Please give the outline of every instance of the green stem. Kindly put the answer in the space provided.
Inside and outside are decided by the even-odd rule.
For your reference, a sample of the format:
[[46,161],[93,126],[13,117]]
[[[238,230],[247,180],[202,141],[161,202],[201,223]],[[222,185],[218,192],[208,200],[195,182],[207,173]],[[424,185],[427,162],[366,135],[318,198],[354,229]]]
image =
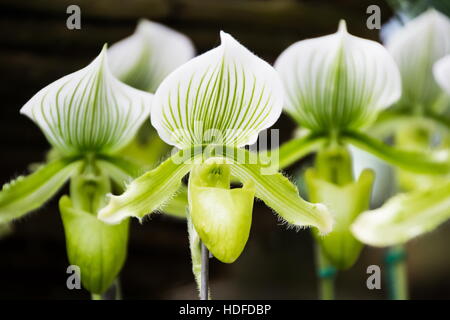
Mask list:
[[397,246],[391,247],[387,250],[385,260],[387,268],[388,286],[388,291],[389,299],[394,300],[408,300],[408,282],[407,277],[406,256],[406,252],[403,246],[399,245]]
[[334,300],[335,298],[334,281],[337,270],[332,266],[324,255],[318,243],[316,243],[315,248],[316,266],[318,281],[319,296],[321,300]]

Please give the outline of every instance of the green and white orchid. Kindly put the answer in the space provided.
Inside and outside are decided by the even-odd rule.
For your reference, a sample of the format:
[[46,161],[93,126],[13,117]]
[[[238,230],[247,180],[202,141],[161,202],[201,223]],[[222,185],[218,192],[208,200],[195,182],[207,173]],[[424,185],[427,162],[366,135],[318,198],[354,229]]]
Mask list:
[[[112,73],[121,81],[133,87],[153,94],[165,77],[175,69],[195,56],[195,49],[190,39],[184,35],[164,25],[141,18],[134,33],[130,36],[112,45],[108,51],[109,63]],[[154,167],[169,153],[170,147],[161,140],[156,132],[149,122],[145,122],[134,139],[121,151],[128,158],[134,161],[138,161],[141,166]],[[166,208],[166,212],[184,217],[184,210],[179,212]],[[178,198],[182,199],[183,192]]]
[[149,115],[152,95],[125,85],[114,77],[109,68],[106,45],[97,58],[84,68],[52,83],[40,91],[23,106],[21,112],[38,125],[54,150],[54,158],[29,175],[18,178],[4,186],[0,193],[0,223],[8,222],[40,207],[57,193],[70,178],[70,197],[64,195],[59,202],[66,238],[67,250],[70,263],[80,267],[82,284],[93,294],[101,294],[110,286],[117,276],[125,261],[128,236],[128,220],[116,226],[107,225],[96,218],[97,210],[104,206],[105,194],[122,190],[124,183],[138,173],[138,169],[131,163],[121,158],[117,152],[132,139],[141,125]]
[[[434,180],[434,184],[430,186],[426,184],[408,193],[400,194],[392,198],[384,205],[381,208],[363,213],[355,222],[352,226],[352,230],[355,236],[363,242],[373,246],[382,247],[403,244],[412,239],[431,231],[435,229],[450,218],[450,174],[440,176]],[[436,62],[433,69],[436,82],[450,95],[450,54]],[[440,154],[442,158],[450,162],[450,144],[446,148],[441,150]]]
[[444,97],[441,89],[437,84],[433,76],[432,68],[435,62],[446,55],[450,53],[450,18],[432,8],[417,17],[407,22],[405,26],[397,31],[387,40],[386,47],[393,57],[398,65],[401,74],[403,87],[402,96],[396,107],[402,110],[410,110],[415,113],[420,113],[435,112],[442,108],[442,104],[449,101]]
[[[279,147],[280,163],[282,167],[290,165],[311,151],[318,151],[314,168],[307,170],[305,177],[310,200],[325,203],[335,216],[335,225],[333,231],[326,236],[316,237],[320,250],[318,250],[319,277],[332,278],[334,274],[330,268],[347,269],[356,261],[362,245],[353,235],[350,227],[357,217],[369,208],[371,187],[374,178],[370,170],[363,170],[359,179],[355,182],[352,173],[352,160],[348,150],[349,144],[366,151],[390,163],[411,171],[438,175],[449,173],[450,163],[436,154],[426,155],[418,151],[408,151],[396,149],[366,134],[362,130],[371,125],[381,111],[395,103],[401,96],[401,76],[395,61],[383,46],[375,42],[350,35],[346,29],[345,22],[341,21],[338,32],[331,35],[297,42],[283,52],[274,64],[284,83],[286,102],[286,111],[302,128],[303,134]],[[332,298],[331,286],[322,283],[327,292],[323,292],[322,298]]]
[[[296,188],[286,177],[274,170],[263,170],[270,166],[258,154],[241,148],[255,142],[259,132],[273,125],[280,115],[283,103],[282,85],[276,72],[272,67],[249,51],[228,34],[221,31],[221,45],[191,60],[174,71],[162,82],[155,95],[151,111],[151,122],[165,142],[180,150],[155,168],[133,181],[121,196],[112,196],[108,205],[100,211],[98,217],[107,223],[118,223],[131,216],[141,219],[146,215],[158,209],[174,195],[182,184],[182,178],[189,173],[188,184],[190,239],[200,239],[217,259],[230,264],[239,257],[249,236],[254,196],[261,199],[279,215],[285,222],[298,227],[315,226],[322,235],[332,230],[332,218],[325,206],[309,203],[301,199]],[[192,253],[194,274],[199,282],[198,251]],[[243,183],[243,188],[230,188],[231,178]],[[191,248],[198,250],[199,246],[191,243]]]

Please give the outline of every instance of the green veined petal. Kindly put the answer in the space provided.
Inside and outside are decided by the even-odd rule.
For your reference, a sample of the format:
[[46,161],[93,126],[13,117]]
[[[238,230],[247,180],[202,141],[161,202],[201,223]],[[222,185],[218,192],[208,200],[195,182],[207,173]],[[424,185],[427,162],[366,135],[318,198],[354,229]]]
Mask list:
[[337,268],[342,269],[346,269],[352,266],[357,259],[362,248],[362,244],[357,240],[353,236],[350,229],[351,225],[358,215],[369,208],[371,189],[374,178],[373,172],[369,170],[364,170],[357,181],[341,186],[326,181],[317,177],[313,169],[309,169],[304,176],[307,184],[309,197],[311,201],[323,203],[329,208],[333,215],[335,223],[331,232],[324,236],[316,234],[316,238],[328,260]]
[[245,246],[249,236],[252,218],[252,213],[255,191],[253,186],[254,182],[250,180],[244,183],[242,188],[230,189],[230,166],[224,158],[210,158],[200,165],[194,167],[190,174],[189,185],[189,210],[193,224],[202,241],[212,254],[219,260],[225,263],[232,263],[239,257]]
[[228,34],[221,32],[221,45],[191,60],[177,69],[164,80],[156,92],[151,111],[151,118],[152,124],[157,130],[161,138],[167,143],[182,149],[195,145],[210,144],[241,146],[254,143],[260,131],[273,125],[280,115],[283,101],[282,85],[276,72],[271,66],[253,54]]
[[4,223],[20,217],[25,214],[40,207],[56,193],[76,170],[80,167],[81,162],[73,158],[68,159],[61,159],[52,161],[44,165],[40,169],[27,176],[22,176],[9,183],[4,185],[0,193],[0,223]]
[[97,219],[95,215],[89,212],[79,209],[74,208],[69,197],[63,196],[60,200],[59,205],[66,238],[66,244],[68,257],[70,264],[79,266],[81,273],[81,281],[84,287],[92,293],[101,294],[109,288],[118,275],[126,259],[128,238],[128,224],[129,220],[124,221],[120,224],[116,225],[109,225]]
[[139,177],[130,183],[123,194],[118,196],[111,195],[110,200],[108,205],[99,211],[98,218],[103,221],[114,224],[119,222],[128,217],[136,217],[140,219],[158,209],[162,208],[167,201],[179,190],[182,182],[182,178],[189,172],[195,160],[193,159],[194,155],[187,151],[182,150],[162,163],[157,167]]
[[429,189],[421,190],[395,196],[379,209],[368,211],[359,216],[352,226],[352,231],[356,238],[365,243],[374,246],[381,247],[394,245],[404,243],[427,232],[431,231],[450,218],[450,181],[446,182]]
[[284,51],[276,61],[275,66],[280,75],[284,85],[286,101],[285,110],[300,124],[315,132],[332,131],[354,128],[359,128],[366,125],[375,118],[378,111],[388,107],[400,97],[401,89],[400,74],[394,61],[385,48],[376,42],[350,35],[346,30],[345,22],[341,21],[338,33],[317,38],[300,41],[292,45]]
[[404,108],[409,110],[415,108],[419,108],[423,110],[431,108],[442,92],[436,83],[432,73],[433,64],[440,58],[450,53],[450,19],[436,10],[430,9],[416,18],[408,22],[404,27],[393,34],[387,41],[386,46],[389,51],[397,63],[402,77],[402,95],[399,105]]
[[143,168],[139,167],[135,163],[128,160],[124,158],[117,156],[108,156],[100,155],[96,161],[108,174],[120,187],[125,187],[128,182],[137,177],[143,172]]
[[188,195],[187,189],[183,184],[173,197],[166,203],[165,203],[161,209],[164,213],[172,217],[186,219],[186,211],[188,207],[188,198],[187,193]]
[[109,61],[113,74],[120,80],[134,88],[154,93],[163,79],[176,68],[195,56],[195,50],[193,44],[187,37],[180,33],[161,24],[146,20],[141,18],[133,35],[126,38],[111,46],[108,51]]
[[37,123],[51,144],[63,154],[77,154],[85,152],[111,152],[119,149],[129,142],[136,133],[142,123],[149,116],[152,95],[132,88],[122,83],[113,76],[107,65],[106,45],[97,58],[85,68],[57,80],[40,91],[22,107],[21,112]]
[[365,134],[356,132],[345,132],[343,135],[344,140],[355,146],[372,154],[387,162],[388,162],[401,168],[412,172],[438,175],[443,174],[448,174],[450,171],[450,157],[449,153],[444,151],[436,153],[426,153],[413,151],[401,150],[390,146],[380,141]]
[[450,54],[449,54],[435,63],[433,68],[434,76],[436,81],[441,87],[444,90],[449,94],[450,94]]
[[300,227],[313,226],[317,228],[322,235],[328,233],[332,230],[333,220],[332,216],[326,207],[321,204],[313,204],[306,201],[301,198],[295,185],[280,173],[266,172],[261,164],[247,161],[251,156],[246,150],[238,149],[237,152],[244,155],[242,159],[247,159],[244,161],[236,161],[231,164],[231,174],[242,182],[253,181],[255,189],[255,196],[264,201],[264,203],[275,211],[283,220],[292,225]]

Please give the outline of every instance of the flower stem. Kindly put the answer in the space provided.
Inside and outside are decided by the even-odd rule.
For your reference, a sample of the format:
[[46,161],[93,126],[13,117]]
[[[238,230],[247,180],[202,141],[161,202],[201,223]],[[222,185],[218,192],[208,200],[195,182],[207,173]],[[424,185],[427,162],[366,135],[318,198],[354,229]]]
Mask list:
[[321,300],[332,300],[335,298],[334,285],[335,276],[337,271],[328,261],[324,255],[318,243],[316,243],[315,248],[316,248],[315,252],[316,260],[316,266],[318,281],[319,296]]
[[390,247],[386,253],[385,260],[387,267],[388,287],[388,291],[389,299],[394,300],[408,300],[408,282],[407,277],[406,256],[406,252],[403,246],[399,245],[399,246]]
[[200,300],[208,300],[209,286],[209,252],[205,245],[201,242],[201,257],[202,261],[201,268],[201,281],[200,296]]

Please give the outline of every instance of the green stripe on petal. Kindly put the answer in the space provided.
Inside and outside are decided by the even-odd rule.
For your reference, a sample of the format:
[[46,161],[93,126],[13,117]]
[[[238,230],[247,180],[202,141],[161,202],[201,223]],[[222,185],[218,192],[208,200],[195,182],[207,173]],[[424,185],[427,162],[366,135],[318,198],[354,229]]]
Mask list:
[[359,216],[352,226],[352,231],[356,238],[365,243],[373,246],[382,247],[405,243],[410,240],[425,233],[433,230],[450,218],[450,182],[447,181],[432,188],[412,192],[395,196],[379,209],[368,211]]
[[36,171],[27,176],[22,176],[3,186],[0,192],[0,224],[7,222],[20,217],[25,214],[40,207],[56,193],[64,184],[69,178],[73,174],[79,169],[82,162],[72,158],[70,159],[61,159],[52,161],[44,165]]
[[433,68],[434,76],[436,81],[441,87],[444,90],[450,95],[450,54],[436,62]]
[[242,146],[254,143],[260,131],[273,125],[280,115],[282,107],[282,86],[277,74],[271,66],[253,54],[228,34],[221,32],[221,45],[191,60],[177,69],[164,80],[156,92],[151,111],[151,121],[162,139],[167,143],[182,149],[195,145],[212,144],[236,146]]
[[118,223],[128,217],[136,217],[140,219],[156,210],[161,209],[172,197],[179,189],[182,183],[182,179],[191,169],[195,159],[191,158],[196,156],[191,154],[189,149],[188,151],[181,151],[171,157],[162,163],[156,168],[144,174],[133,181],[128,185],[125,192],[120,196],[111,195],[108,205],[99,211],[98,218],[103,221],[113,224]]
[[161,24],[143,19],[141,19],[133,35],[114,44],[108,51],[109,60],[112,72],[118,79],[131,86],[138,89],[154,93],[164,78],[177,67],[194,57],[195,51],[193,44],[187,37],[180,33]]
[[62,153],[68,155],[90,152],[111,152],[119,149],[130,141],[149,114],[152,95],[132,88],[122,83],[113,76],[107,64],[106,45],[97,58],[85,68],[57,80],[40,91],[22,107],[21,112],[34,121],[41,129],[51,144]]
[[338,33],[322,37],[300,41],[292,45],[282,53],[275,63],[275,68],[279,73],[284,84],[286,101],[285,110],[300,124],[315,132],[332,131],[337,131],[350,128],[359,128],[366,125],[376,117],[378,111],[389,106],[399,98],[401,93],[401,85],[399,71],[394,61],[385,48],[378,43],[350,35],[346,30],[345,22],[341,21]]
[[402,96],[398,106],[410,110],[418,109],[424,110],[432,108],[434,104],[442,93],[433,76],[432,69],[435,62],[439,59],[450,53],[450,19],[432,8],[416,18],[408,22],[404,27],[393,34],[387,41],[386,46],[389,51],[397,63],[401,74],[402,82]]

